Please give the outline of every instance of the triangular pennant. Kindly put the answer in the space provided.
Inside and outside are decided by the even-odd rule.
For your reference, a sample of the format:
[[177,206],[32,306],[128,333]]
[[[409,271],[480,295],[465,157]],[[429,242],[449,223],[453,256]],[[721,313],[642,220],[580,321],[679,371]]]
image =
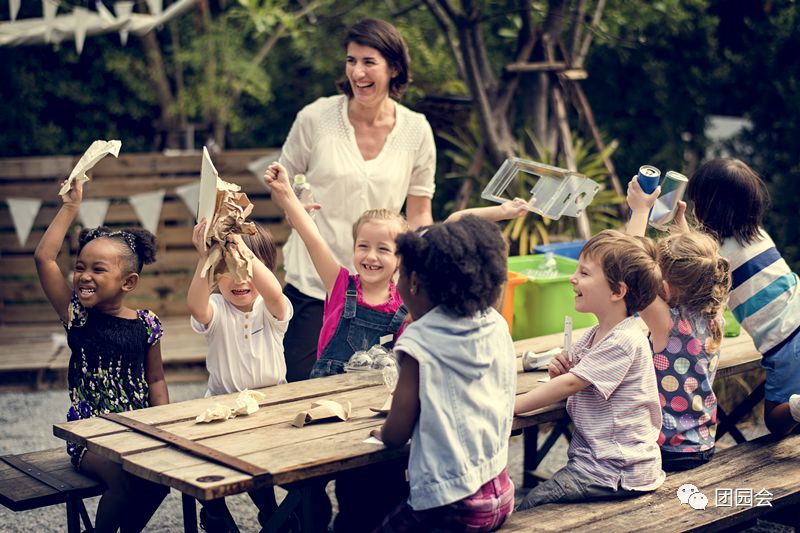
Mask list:
[[157,16],[161,15],[163,8],[163,0],[146,0],[149,10],[152,15]]
[[75,43],[77,53],[80,55],[84,44],[87,31],[87,26],[89,14],[88,10],[82,7],[74,7],[72,15],[72,24],[74,29]]
[[174,188],[178,195],[184,202],[193,216],[197,219],[197,213],[199,204],[200,186],[199,181]]
[[19,10],[20,8],[20,0],[9,0],[9,4],[10,16],[11,21],[15,21]]
[[78,216],[84,227],[89,228],[95,228],[104,224],[106,214],[108,210],[110,202],[108,199],[94,199],[90,200],[83,200],[80,205]]
[[[117,18],[124,21],[130,19],[132,11],[135,3],[131,1],[120,1],[114,3],[114,10]],[[123,29],[119,32],[121,44],[126,45],[129,32],[127,29]]]
[[8,205],[13,223],[21,246],[24,247],[29,236],[35,219],[43,202],[39,199],[23,198],[7,198],[6,201]]
[[159,190],[134,195],[129,198],[129,202],[133,207],[143,227],[155,235],[157,232],[165,191]]
[[102,1],[98,0],[95,3],[96,10],[98,14],[104,23],[109,25],[114,24],[115,20],[114,16],[103,3]]
[[54,26],[55,17],[58,10],[58,2],[55,0],[42,0],[42,8],[45,27],[45,34],[44,38],[46,43],[50,43]]

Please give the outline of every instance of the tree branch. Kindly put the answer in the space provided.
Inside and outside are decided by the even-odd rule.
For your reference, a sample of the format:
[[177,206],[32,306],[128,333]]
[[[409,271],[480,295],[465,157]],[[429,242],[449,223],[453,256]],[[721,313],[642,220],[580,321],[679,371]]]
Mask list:
[[599,25],[606,2],[606,0],[598,0],[598,3],[595,9],[591,25],[585,36],[578,54],[574,59],[575,61],[573,67],[576,68],[582,68],[590,47],[592,39],[598,25]]

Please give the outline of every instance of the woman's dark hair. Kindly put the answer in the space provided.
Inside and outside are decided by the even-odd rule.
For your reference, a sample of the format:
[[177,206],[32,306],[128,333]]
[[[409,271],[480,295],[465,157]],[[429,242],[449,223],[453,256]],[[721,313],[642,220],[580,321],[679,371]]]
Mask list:
[[256,230],[255,235],[242,234],[242,240],[258,259],[262,261],[269,270],[274,271],[276,265],[277,255],[277,250],[275,244],[269,231],[257,223],[253,223]]
[[477,217],[468,215],[454,222],[433,225],[419,232],[407,232],[397,237],[397,253],[401,258],[401,269],[404,275],[416,272],[419,282],[433,303],[441,305],[449,312],[457,316],[468,316],[492,306],[498,299],[507,277],[507,246],[497,225]]
[[[389,68],[396,70],[396,75],[390,80],[389,89],[390,96],[394,98],[401,98],[411,80],[409,51],[405,41],[397,28],[384,20],[376,19],[364,19],[351,26],[348,30],[343,41],[345,51],[351,42],[376,49],[388,63]],[[346,77],[337,81],[337,88],[350,98],[354,95],[349,81]]]
[[763,215],[770,200],[766,186],[759,176],[745,163],[737,159],[717,158],[702,164],[690,179],[687,188],[687,197],[694,205],[694,214],[703,229],[712,234],[719,242],[732,237],[741,245],[749,244],[757,238]]
[[156,236],[143,228],[125,228],[117,230],[104,226],[95,228],[83,229],[79,235],[78,255],[89,242],[99,238],[108,238],[119,244],[120,251],[126,264],[127,271],[141,273],[143,266],[154,262],[156,258],[157,246]]

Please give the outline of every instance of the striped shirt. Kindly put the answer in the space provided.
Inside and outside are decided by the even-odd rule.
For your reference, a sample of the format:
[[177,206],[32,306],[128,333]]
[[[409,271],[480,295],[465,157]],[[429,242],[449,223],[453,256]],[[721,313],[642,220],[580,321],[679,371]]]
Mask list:
[[755,242],[744,246],[740,245],[733,239],[727,239],[721,244],[720,253],[731,262],[732,276],[732,286],[728,304],[736,318],[753,339],[759,351],[763,354],[790,336],[800,325],[800,292],[798,288],[798,276],[791,271],[786,261],[782,258],[770,236],[762,228]]
[[664,482],[665,475],[661,468],[661,457],[657,442],[662,424],[662,416],[650,345],[636,318],[630,317],[617,324],[603,339],[591,346],[598,325],[591,329],[572,348],[570,355],[575,366],[569,371],[592,384],[567,400],[567,409],[576,429],[568,451],[569,461],[574,467],[599,486],[646,491],[654,490]]

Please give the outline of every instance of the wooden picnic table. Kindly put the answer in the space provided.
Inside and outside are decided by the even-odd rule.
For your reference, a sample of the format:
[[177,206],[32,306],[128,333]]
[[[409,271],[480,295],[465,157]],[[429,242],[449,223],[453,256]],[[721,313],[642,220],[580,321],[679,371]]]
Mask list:
[[[144,478],[177,489],[185,495],[204,501],[239,493],[260,487],[291,484],[300,491],[304,481],[324,478],[346,470],[395,458],[408,453],[408,446],[396,450],[365,442],[371,430],[380,426],[384,420],[369,409],[382,406],[388,394],[380,372],[367,372],[340,375],[260,389],[266,396],[254,414],[211,424],[195,424],[196,416],[215,403],[233,404],[236,394],[204,398],[129,412],[124,416],[237,458],[262,470],[258,475],[251,475],[211,460],[184,452],[165,442],[129,429],[112,421],[96,418],[54,425],[54,435],[86,446],[92,451],[121,464],[125,470]],[[352,417],[346,422],[320,422],[297,428],[290,424],[297,413],[306,409],[318,398],[352,403]],[[747,336],[725,340],[718,376],[734,372],[736,368],[755,368],[760,357]],[[564,402],[515,418],[513,429],[520,430],[565,417]],[[543,351],[560,345],[563,335],[558,334],[515,342],[518,358],[526,350]],[[523,372],[519,359],[518,394],[536,388],[547,372]],[[296,505],[300,499],[286,497]],[[187,530],[194,530],[193,524],[186,524]]]

